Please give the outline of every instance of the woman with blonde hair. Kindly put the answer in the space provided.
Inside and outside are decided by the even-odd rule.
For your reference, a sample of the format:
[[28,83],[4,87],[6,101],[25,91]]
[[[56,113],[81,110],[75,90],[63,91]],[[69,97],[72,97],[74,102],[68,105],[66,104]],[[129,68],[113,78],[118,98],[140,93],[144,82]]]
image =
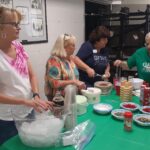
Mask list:
[[11,111],[14,110],[18,113],[19,112],[21,116],[26,116],[32,112],[32,106],[36,110],[40,112],[44,109],[45,110],[49,109],[52,103],[45,101],[41,100],[38,91],[38,85],[37,81],[36,76],[33,71],[28,55],[25,51],[21,43],[15,40],[19,37],[21,14],[16,10],[3,7],[0,7],[0,145],[8,139],[13,136],[17,134],[17,130],[14,123]]
[[60,91],[61,95],[64,95],[64,87],[67,85],[72,84],[76,85],[79,89],[81,89],[85,87],[85,84],[77,79],[79,79],[79,74],[76,66],[72,59],[72,55],[74,52],[75,48],[75,44],[76,40],[75,36],[67,34],[61,34],[57,39],[52,49],[50,58],[48,60],[46,65],[45,82],[45,95],[47,96],[48,100],[52,100],[56,93],[56,91]]

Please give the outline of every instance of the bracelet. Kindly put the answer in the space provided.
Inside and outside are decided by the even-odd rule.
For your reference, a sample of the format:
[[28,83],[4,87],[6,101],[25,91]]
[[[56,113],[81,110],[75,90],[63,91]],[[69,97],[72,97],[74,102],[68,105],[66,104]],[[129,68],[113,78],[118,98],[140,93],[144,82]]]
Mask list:
[[34,99],[37,95],[39,99],[40,97],[41,96],[37,93],[33,93],[33,97]]

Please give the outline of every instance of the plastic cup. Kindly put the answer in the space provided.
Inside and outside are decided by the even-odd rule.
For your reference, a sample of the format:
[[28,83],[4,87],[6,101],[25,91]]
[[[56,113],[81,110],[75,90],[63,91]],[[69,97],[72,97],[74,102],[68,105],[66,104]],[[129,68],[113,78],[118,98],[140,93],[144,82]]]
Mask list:
[[118,78],[113,78],[113,81],[114,89],[116,89],[116,85],[118,81]]
[[120,82],[118,80],[116,83],[116,88],[115,86],[116,92],[116,93],[119,97],[120,95]]

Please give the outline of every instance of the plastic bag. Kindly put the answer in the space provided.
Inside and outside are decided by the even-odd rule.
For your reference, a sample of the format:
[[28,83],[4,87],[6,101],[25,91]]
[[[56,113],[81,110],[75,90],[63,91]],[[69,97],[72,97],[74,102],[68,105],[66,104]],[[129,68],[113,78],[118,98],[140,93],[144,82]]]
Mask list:
[[73,134],[73,138],[74,148],[77,150],[83,150],[85,146],[89,143],[95,134],[96,128],[95,124],[89,120],[86,121],[80,124],[75,127],[72,134]]
[[61,134],[60,134],[59,138],[56,142],[55,145],[56,143],[55,147],[59,147],[64,146],[73,145],[76,150],[83,150],[85,146],[89,143],[95,134],[96,128],[95,124],[89,120],[86,121],[77,125],[72,131],[68,131]]

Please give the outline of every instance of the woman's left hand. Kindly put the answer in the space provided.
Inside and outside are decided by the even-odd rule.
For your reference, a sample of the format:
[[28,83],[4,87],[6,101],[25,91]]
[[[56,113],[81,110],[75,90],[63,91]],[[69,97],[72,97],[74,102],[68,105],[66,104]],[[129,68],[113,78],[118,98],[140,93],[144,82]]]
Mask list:
[[49,110],[47,109],[53,110],[53,105],[54,103],[50,101],[46,100],[42,100],[38,97],[35,98],[36,104],[37,102],[39,106],[40,104],[40,107],[46,111]]

